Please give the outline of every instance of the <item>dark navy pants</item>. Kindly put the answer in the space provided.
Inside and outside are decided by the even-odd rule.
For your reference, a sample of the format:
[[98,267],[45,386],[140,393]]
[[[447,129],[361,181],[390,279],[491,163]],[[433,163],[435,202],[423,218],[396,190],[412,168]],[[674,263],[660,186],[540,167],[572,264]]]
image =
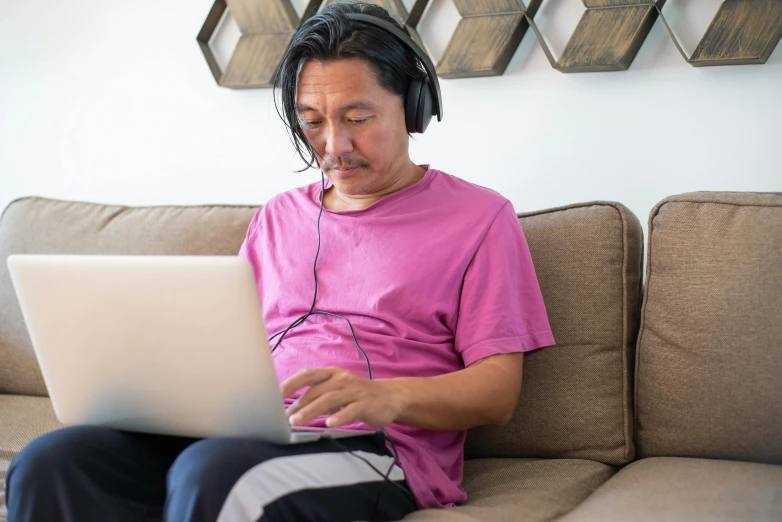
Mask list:
[[[101,522],[126,521],[213,522],[398,520],[416,509],[400,468],[394,467],[381,435],[374,434],[360,437],[287,446],[280,446],[249,439],[231,438],[193,439],[134,433],[95,427],[70,427],[46,434],[33,441],[12,461],[6,477],[6,498],[9,522]],[[392,468],[391,481],[384,480],[370,465],[385,473]]]

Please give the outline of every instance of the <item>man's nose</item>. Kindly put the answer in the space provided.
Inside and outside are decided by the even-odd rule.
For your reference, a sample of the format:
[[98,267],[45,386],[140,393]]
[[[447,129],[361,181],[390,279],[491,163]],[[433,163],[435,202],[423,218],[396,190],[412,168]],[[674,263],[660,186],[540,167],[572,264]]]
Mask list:
[[344,125],[334,124],[328,127],[326,139],[326,147],[325,151],[328,155],[338,157],[348,153],[352,152],[353,148],[352,142],[352,138],[348,129]]

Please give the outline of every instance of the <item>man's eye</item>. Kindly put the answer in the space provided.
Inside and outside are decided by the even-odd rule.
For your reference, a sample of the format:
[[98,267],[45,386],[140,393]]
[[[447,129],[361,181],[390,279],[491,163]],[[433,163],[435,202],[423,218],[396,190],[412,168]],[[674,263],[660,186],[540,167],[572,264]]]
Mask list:
[[351,119],[347,120],[352,124],[356,124],[359,125],[364,123],[369,119],[367,118],[362,118],[360,119]]
[[302,122],[302,126],[306,128],[313,128],[318,126],[321,122],[322,121],[317,120],[309,121],[303,120]]

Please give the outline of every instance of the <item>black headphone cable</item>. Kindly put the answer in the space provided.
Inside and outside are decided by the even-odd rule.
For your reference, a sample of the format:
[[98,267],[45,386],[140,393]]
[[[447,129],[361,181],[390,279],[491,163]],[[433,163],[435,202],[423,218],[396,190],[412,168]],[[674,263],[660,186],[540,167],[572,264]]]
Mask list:
[[[269,338],[269,342],[279,336],[279,338],[271,350],[272,354],[281,344],[288,332],[304,323],[311,315],[323,315],[343,319],[348,324],[354,344],[365,360],[369,380],[373,379],[369,358],[358,342],[352,323],[344,316],[331,312],[314,310],[318,292],[317,263],[321,247],[321,238],[320,223],[324,208],[325,188],[325,175],[321,170],[321,184],[320,207],[317,222],[317,232],[318,242],[313,267],[314,291],[313,299],[308,312],[298,318],[288,327]],[[392,448],[394,461],[385,474],[366,459],[350,450],[333,438],[327,438],[343,451],[348,453],[363,461],[382,477],[384,481],[388,482],[402,491],[415,503],[415,499],[409,489],[398,484],[390,479],[390,475],[393,470],[394,466],[399,466],[399,458],[395,443],[385,428],[380,428],[381,432]],[[378,496],[375,509],[377,509]]]

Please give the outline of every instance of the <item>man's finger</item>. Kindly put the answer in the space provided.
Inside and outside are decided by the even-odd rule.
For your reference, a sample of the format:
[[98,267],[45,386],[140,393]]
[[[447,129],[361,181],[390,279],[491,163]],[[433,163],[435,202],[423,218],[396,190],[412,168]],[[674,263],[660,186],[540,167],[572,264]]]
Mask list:
[[340,387],[340,383],[335,378],[330,378],[312,386],[306,391],[287,409],[286,414],[292,415],[311,403],[325,393],[336,390]]
[[358,421],[361,410],[361,406],[359,402],[352,402],[352,403],[344,407],[326,419],[326,425],[329,427],[339,427]]
[[353,402],[358,397],[352,396],[351,392],[341,391],[331,391],[323,394],[289,418],[292,425],[298,426],[307,424],[317,417],[322,415],[326,415],[339,409]]
[[333,375],[335,370],[332,368],[317,368],[301,370],[284,381],[280,385],[281,394],[285,398],[289,397],[302,388],[308,386],[314,386],[329,379]]

